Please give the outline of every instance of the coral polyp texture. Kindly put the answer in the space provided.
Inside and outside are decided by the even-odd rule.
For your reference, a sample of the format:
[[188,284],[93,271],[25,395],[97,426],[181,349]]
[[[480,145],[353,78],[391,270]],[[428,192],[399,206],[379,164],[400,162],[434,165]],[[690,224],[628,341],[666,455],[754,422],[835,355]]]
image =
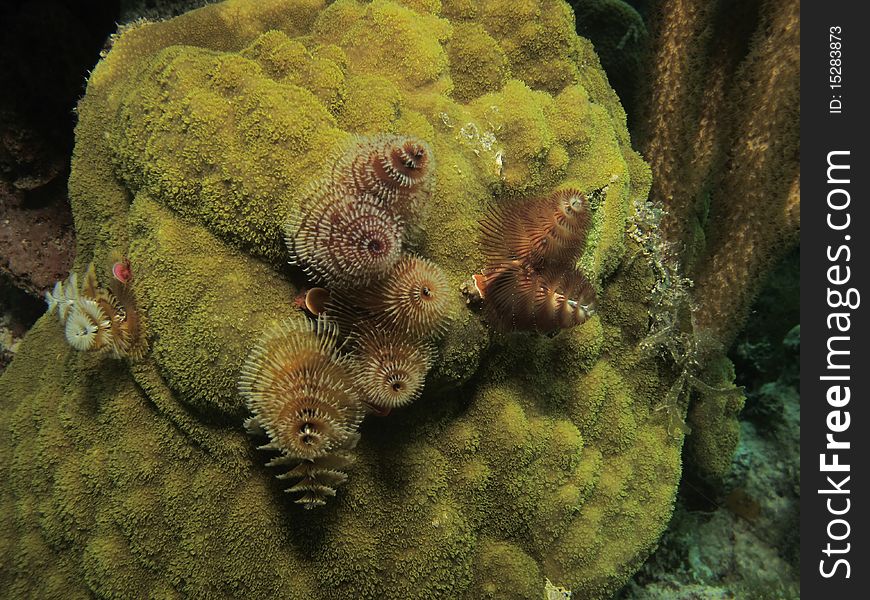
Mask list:
[[[0,586],[10,597],[142,597],[419,598],[538,598],[547,580],[581,598],[606,598],[629,578],[654,547],[670,515],[680,475],[681,438],[659,407],[678,374],[639,347],[648,329],[655,272],[628,231],[650,184],[648,168],[630,146],[624,114],[588,42],[576,36],[570,8],[557,0],[230,1],[165,21],[126,26],[94,69],[80,104],[69,187],[79,243],[75,271],[111,262],[112,249],[123,248],[133,276],[127,284],[146,326],[148,353],[132,361],[71,348],[55,315],[39,320],[0,379]],[[480,222],[492,208],[576,190],[588,201],[585,240],[563,244],[569,225],[547,236],[566,251],[523,265],[551,293],[531,299],[560,326],[549,337],[533,331],[504,334],[459,292],[464,282],[492,267],[482,244]],[[360,376],[339,384],[338,364],[355,373],[370,330],[387,336],[387,351],[376,356],[383,382],[401,382],[396,394],[415,394],[421,360],[429,370],[420,396],[382,418],[368,417],[357,427],[346,399],[359,392]],[[438,313],[423,326],[388,327],[369,297],[400,279],[389,279],[410,256],[438,268],[429,286],[411,284],[409,295],[383,296]],[[333,300],[359,309],[332,353],[296,299],[315,286],[310,305],[327,320]],[[389,259],[370,261],[374,236],[350,224],[354,215],[388,223]],[[584,293],[579,276],[594,290],[598,309],[564,329],[561,320]],[[329,258],[304,236],[327,236],[333,216],[340,223]],[[261,347],[287,361],[257,361]],[[332,266],[340,247],[356,258]],[[567,220],[580,196],[560,207]],[[286,376],[305,361],[308,375]],[[297,224],[288,249],[284,226]],[[325,506],[306,512],[294,502]]]

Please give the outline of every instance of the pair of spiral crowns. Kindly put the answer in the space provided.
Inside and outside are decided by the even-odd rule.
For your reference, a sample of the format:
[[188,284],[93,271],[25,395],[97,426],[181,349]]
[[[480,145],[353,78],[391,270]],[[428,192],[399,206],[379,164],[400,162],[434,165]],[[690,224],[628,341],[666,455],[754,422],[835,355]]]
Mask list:
[[428,143],[396,134],[356,138],[325,170],[326,176],[308,189],[297,214],[283,228],[292,263],[302,268],[314,286],[298,302],[318,319],[291,320],[269,329],[247,358],[238,387],[253,415],[246,423],[250,433],[263,433],[271,440],[261,448],[281,453],[268,466],[290,466],[291,470],[278,477],[299,480],[286,491],[300,495],[296,501],[308,509],[322,504],[347,477],[344,471],[351,463],[359,425],[367,411],[383,414],[414,401],[420,394],[435,353],[431,342],[443,331],[449,318],[450,286],[442,270],[432,262],[405,252],[409,231],[417,226],[433,187],[433,155]]
[[585,195],[578,190],[568,189],[555,192],[547,196],[502,204],[490,210],[481,222],[481,246],[488,265],[483,272],[474,276],[474,286],[484,305],[484,315],[492,326],[503,331],[528,330],[550,332],[582,324],[594,313],[596,300],[594,289],[575,266],[584,246],[590,223],[590,207]]
[[432,155],[428,145],[421,141],[398,136],[382,135],[368,138],[358,138],[330,168],[328,176],[313,185],[304,199],[301,209],[285,227],[285,239],[295,263],[301,266],[312,281],[334,289],[359,288],[385,277],[400,259],[408,225],[416,222],[431,191]]
[[81,283],[76,273],[71,273],[65,281],[57,281],[52,291],[46,292],[45,296],[49,312],[55,313],[63,326],[68,343],[77,350],[107,353],[116,358],[141,356],[145,348],[144,337],[141,333],[141,325],[135,300],[129,287],[130,277],[129,262],[119,258],[112,266],[112,278],[107,287],[100,287],[93,262],[89,265]]

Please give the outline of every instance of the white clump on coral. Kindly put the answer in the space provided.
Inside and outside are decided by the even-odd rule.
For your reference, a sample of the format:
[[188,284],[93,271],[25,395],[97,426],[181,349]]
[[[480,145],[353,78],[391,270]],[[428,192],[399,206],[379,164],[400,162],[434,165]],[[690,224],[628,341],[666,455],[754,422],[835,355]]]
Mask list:
[[72,274],[68,279],[65,286],[61,281],[57,281],[52,291],[48,291],[44,294],[48,305],[48,312],[56,312],[59,319],[62,323],[66,320],[70,310],[79,297],[78,281],[76,275]]
[[566,588],[553,584],[549,579],[545,579],[545,584],[544,588],[545,594],[545,600],[570,600],[572,597],[572,592]]
[[73,348],[83,351],[95,348],[98,343],[98,337],[102,331],[107,331],[111,325],[109,321],[97,303],[91,300],[80,298],[73,305],[66,323],[65,332],[66,339]]

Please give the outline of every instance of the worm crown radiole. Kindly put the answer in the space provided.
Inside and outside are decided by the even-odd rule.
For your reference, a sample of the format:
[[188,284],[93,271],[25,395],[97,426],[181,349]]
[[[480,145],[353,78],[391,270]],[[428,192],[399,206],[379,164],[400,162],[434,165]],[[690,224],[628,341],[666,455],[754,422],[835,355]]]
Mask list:
[[71,273],[66,281],[58,281],[52,290],[45,293],[48,311],[56,314],[63,327],[66,339],[73,348],[80,351],[96,351],[110,354],[116,358],[130,357],[137,358],[143,354],[146,346],[136,303],[128,284],[129,278],[124,282],[113,278],[106,287],[99,286],[94,265],[90,264],[81,281],[76,273]]
[[481,221],[481,248],[487,263],[483,273],[473,276],[473,288],[483,301],[485,317],[492,326],[502,331],[527,330],[550,332],[583,324],[594,312],[596,302],[594,288],[573,265],[582,252],[590,222],[589,206],[585,195],[577,190],[565,189],[544,197],[506,203],[492,208]]
[[355,138],[325,169],[326,176],[309,187],[296,214],[283,226],[291,263],[301,267],[313,286],[296,298],[295,305],[317,320],[292,319],[268,329],[251,351],[241,371],[238,388],[253,415],[246,423],[249,433],[266,435],[270,442],[260,448],[280,452],[268,465],[291,467],[280,477],[298,480],[289,490],[306,509],[322,505],[348,477],[343,471],[352,464],[352,450],[359,436],[357,429],[367,410],[383,415],[418,398],[434,356],[429,340],[442,333],[449,315],[451,289],[444,273],[433,262],[402,252],[410,227],[416,227],[433,188],[434,157],[427,142],[406,136],[384,134]]

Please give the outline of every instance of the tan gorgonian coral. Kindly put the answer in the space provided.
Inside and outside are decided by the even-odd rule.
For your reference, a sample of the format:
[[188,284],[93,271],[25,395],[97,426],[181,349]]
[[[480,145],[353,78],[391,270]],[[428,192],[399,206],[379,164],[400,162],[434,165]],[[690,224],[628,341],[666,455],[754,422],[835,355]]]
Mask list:
[[314,187],[297,219],[285,226],[285,239],[295,263],[301,265],[312,280],[337,288],[356,287],[382,277],[398,260],[401,254],[403,231],[402,221],[387,210],[378,199],[370,195],[356,196],[334,183],[324,183]]
[[652,13],[651,28],[655,42],[650,61],[646,110],[639,115],[638,140],[653,170],[652,200],[660,202],[667,212],[662,222],[662,234],[672,245],[672,259],[680,263],[685,275],[693,279],[694,327],[717,340],[724,348],[731,344],[767,271],[797,242],[800,223],[799,134],[800,28],[799,1],[762,0],[734,7],[723,1],[692,0],[662,4]]
[[238,388],[253,416],[248,423],[249,430],[258,425],[268,436],[271,442],[261,448],[279,451],[290,459],[311,460],[342,446],[355,434],[364,414],[363,407],[353,386],[347,359],[338,352],[338,330],[333,324],[321,318],[316,321],[289,321],[277,324],[268,329],[252,350],[242,368]]
[[424,342],[401,337],[378,329],[370,329],[356,339],[352,365],[354,380],[362,398],[365,402],[379,409],[391,409],[405,406],[417,399],[422,391],[426,375],[432,363],[433,349]]
[[383,134],[369,137],[358,137],[346,150],[333,169],[332,179],[359,196],[369,194],[378,198],[391,213],[400,217],[407,223],[413,222],[419,215],[419,211],[431,192],[431,174],[434,168],[432,151],[424,141],[404,136]]

